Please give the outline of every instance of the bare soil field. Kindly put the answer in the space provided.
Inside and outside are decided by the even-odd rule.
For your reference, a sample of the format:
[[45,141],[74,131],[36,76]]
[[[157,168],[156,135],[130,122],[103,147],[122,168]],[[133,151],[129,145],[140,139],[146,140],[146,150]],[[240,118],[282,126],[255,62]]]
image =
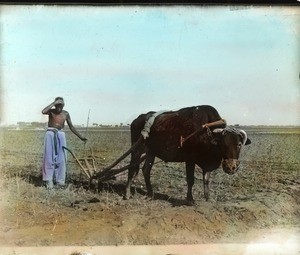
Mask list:
[[[211,197],[209,201],[204,201],[201,169],[197,168],[194,189],[195,206],[185,206],[186,186],[184,164],[178,163],[165,163],[157,159],[152,171],[151,178],[155,195],[153,200],[145,199],[145,190],[143,177],[141,172],[133,185],[133,199],[123,200],[126,181],[126,172],[120,174],[112,180],[100,184],[99,189],[87,189],[89,183],[72,156],[68,153],[68,187],[62,190],[47,190],[42,186],[41,169],[44,130],[1,130],[0,167],[0,247],[12,246],[16,247],[39,246],[44,247],[67,246],[164,245],[184,245],[246,243],[268,240],[268,233],[277,233],[273,242],[288,244],[292,234],[299,242],[300,190],[300,130],[289,128],[264,129],[253,128],[245,128],[252,141],[251,145],[244,147],[241,156],[241,169],[234,176],[229,176],[219,169],[212,174]],[[101,169],[111,163],[130,147],[130,134],[128,130],[96,130],[90,129],[88,135],[89,140],[85,147],[71,132],[67,131],[68,147],[77,155],[85,155],[91,147],[95,155],[97,169]],[[128,157],[120,166],[130,162]]]

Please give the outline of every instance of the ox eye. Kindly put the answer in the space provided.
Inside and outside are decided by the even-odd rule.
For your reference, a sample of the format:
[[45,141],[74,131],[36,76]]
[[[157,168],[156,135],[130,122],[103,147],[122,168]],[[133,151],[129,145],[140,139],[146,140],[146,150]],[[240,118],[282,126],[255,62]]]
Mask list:
[[240,144],[239,142],[237,146],[239,149],[242,145],[241,141]]

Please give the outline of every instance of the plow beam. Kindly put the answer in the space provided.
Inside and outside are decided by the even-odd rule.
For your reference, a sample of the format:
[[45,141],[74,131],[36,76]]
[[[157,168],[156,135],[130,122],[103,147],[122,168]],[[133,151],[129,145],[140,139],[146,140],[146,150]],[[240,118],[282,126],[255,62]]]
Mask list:
[[113,163],[110,165],[106,167],[100,172],[96,174],[96,178],[97,177],[101,176],[108,171],[112,170],[112,168],[122,161],[124,159],[133,151],[141,144],[144,140],[143,136],[141,135],[139,139],[138,139],[136,143],[133,144],[131,148],[127,151],[119,158]]
[[108,180],[114,176],[129,169],[129,167],[131,167],[137,165],[141,163],[145,160],[146,156],[147,155],[145,155],[141,157],[139,162],[133,165],[131,165],[129,164],[123,167],[116,169],[109,169],[105,171],[103,171],[97,174],[97,180],[101,182],[101,181],[105,181]]

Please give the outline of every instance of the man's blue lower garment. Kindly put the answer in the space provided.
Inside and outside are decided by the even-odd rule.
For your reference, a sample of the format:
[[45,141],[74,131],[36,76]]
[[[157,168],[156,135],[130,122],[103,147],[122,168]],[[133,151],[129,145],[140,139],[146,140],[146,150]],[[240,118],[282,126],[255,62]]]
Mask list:
[[58,185],[65,185],[66,171],[66,156],[63,147],[66,147],[66,140],[65,133],[61,130],[53,128],[48,128],[45,135],[44,142],[44,151],[42,171],[43,177],[43,181],[52,182],[54,179]]

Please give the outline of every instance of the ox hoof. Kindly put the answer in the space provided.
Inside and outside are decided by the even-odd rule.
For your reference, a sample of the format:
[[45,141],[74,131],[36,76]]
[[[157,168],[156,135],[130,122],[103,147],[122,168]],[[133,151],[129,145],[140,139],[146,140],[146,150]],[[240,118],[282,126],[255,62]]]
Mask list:
[[195,201],[193,200],[187,200],[186,203],[187,206],[194,206],[195,205]]
[[133,197],[130,195],[124,195],[123,198],[123,200],[128,200]]
[[146,194],[145,197],[146,200],[154,200],[154,194],[152,193],[148,194]]
[[205,197],[205,201],[207,202],[210,201],[210,197],[208,196],[209,197]]

